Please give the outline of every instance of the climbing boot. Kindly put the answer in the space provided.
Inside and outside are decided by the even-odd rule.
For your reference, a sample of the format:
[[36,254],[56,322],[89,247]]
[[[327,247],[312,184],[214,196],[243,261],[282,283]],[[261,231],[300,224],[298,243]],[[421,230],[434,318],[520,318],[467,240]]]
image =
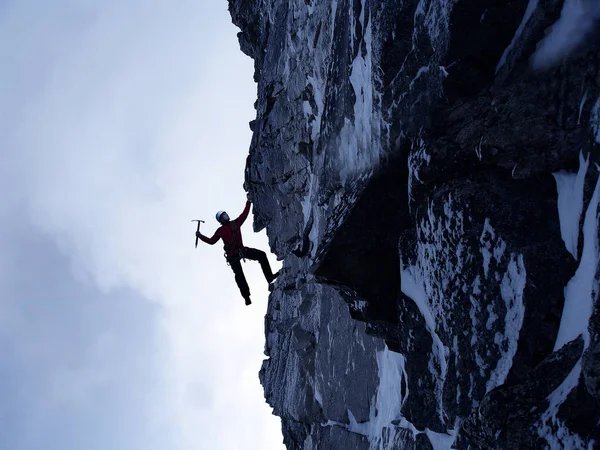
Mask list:
[[278,271],[276,272],[271,276],[269,280],[268,279],[269,284],[271,283],[279,276],[280,272],[281,271]]

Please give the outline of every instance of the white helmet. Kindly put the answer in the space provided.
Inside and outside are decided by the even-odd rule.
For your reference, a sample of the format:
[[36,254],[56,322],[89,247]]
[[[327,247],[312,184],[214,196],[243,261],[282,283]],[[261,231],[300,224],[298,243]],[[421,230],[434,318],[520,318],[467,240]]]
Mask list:
[[216,214],[216,220],[219,222],[221,222],[221,217],[224,213],[226,215],[228,214],[224,211],[218,211]]

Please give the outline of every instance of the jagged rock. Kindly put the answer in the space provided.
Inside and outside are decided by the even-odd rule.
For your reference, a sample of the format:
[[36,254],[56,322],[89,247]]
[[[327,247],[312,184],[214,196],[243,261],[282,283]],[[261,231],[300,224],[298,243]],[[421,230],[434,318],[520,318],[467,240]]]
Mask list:
[[[267,357],[259,375],[268,402],[282,419],[284,442],[289,449],[367,448],[372,449],[587,448],[592,439],[598,441],[600,332],[597,267],[597,199],[594,195],[600,160],[600,53],[596,34],[581,35],[600,17],[600,7],[588,0],[574,3],[561,0],[359,0],[270,2],[266,0],[228,0],[233,22],[240,27],[240,48],[254,59],[258,92],[244,186],[254,203],[254,229],[266,228],[271,248],[285,266],[271,293],[265,323]],[[568,50],[552,55],[547,43],[563,30],[562,40],[578,39]],[[587,28],[567,27],[570,7],[583,8]],[[580,324],[571,320],[575,291],[591,309],[582,308]]]
[[581,356],[583,348],[583,342],[581,337],[565,346],[542,362],[521,384],[509,386],[500,386],[486,395],[477,409],[466,422],[463,427],[467,436],[474,444],[483,448],[542,448],[543,444],[535,426],[549,406],[547,398],[555,391],[570,373]]
[[364,335],[364,325],[351,319],[347,309],[334,289],[308,282],[299,292],[276,289],[272,294],[266,319],[267,345],[266,353],[270,358],[264,361],[261,371],[261,382],[265,388],[267,399],[276,414],[296,422],[317,423],[332,421],[343,424],[349,424],[348,410],[360,422],[369,420],[370,403],[377,386],[377,370],[375,353],[384,347],[382,342]]
[[589,348],[584,357],[583,367],[586,386],[590,394],[594,396],[597,401],[600,401],[600,343],[596,342]]
[[[582,360],[582,370],[585,383],[588,392],[595,398],[597,402],[600,402],[600,305],[596,297],[596,302],[589,326],[590,342],[589,346],[584,353]],[[595,280],[597,284],[600,279],[600,272],[597,272]]]
[[336,426],[329,426],[320,428],[317,433],[309,438],[311,442],[305,442],[304,449],[307,450],[325,450],[344,449],[369,450],[370,444],[366,437],[349,431],[342,427]]

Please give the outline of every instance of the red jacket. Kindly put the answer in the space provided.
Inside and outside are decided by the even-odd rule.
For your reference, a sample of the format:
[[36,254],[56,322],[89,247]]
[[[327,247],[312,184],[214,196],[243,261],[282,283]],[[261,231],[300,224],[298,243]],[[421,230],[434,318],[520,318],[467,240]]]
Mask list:
[[244,209],[238,218],[223,225],[217,229],[214,235],[210,238],[204,235],[200,234],[200,239],[208,244],[213,245],[220,239],[222,239],[224,244],[224,249],[227,256],[231,256],[244,247],[242,239],[241,228],[242,224],[244,223],[249,213],[251,204],[248,200]]

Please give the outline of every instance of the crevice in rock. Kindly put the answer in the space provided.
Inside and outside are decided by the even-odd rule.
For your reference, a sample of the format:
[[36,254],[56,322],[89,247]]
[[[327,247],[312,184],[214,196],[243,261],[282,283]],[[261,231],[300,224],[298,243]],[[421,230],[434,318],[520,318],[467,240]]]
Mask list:
[[326,251],[326,255],[314,270],[314,274],[321,282],[336,285],[342,285],[354,292],[368,304],[362,313],[364,320],[382,320],[392,323],[397,323],[397,297],[400,291],[400,269],[397,248],[398,237],[402,229],[410,226],[411,222],[407,206],[408,193],[406,188],[408,179],[407,155],[398,155],[383,163],[380,169],[374,174],[347,218],[338,228],[335,236]]

